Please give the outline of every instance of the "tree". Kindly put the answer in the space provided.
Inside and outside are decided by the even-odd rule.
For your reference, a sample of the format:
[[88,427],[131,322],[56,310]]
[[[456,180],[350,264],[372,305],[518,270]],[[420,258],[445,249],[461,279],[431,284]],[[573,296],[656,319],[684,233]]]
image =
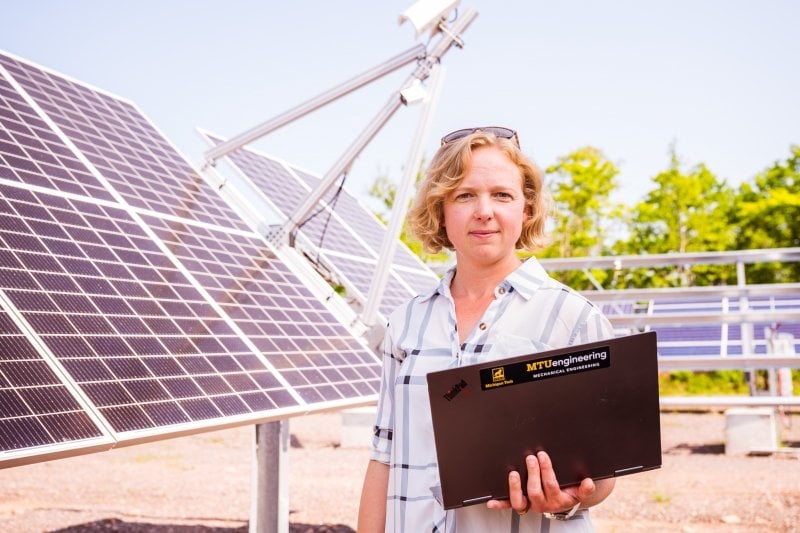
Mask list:
[[[612,225],[621,219],[624,209],[621,204],[615,204],[610,201],[610,195],[619,187],[616,177],[619,173],[618,167],[597,148],[586,146],[558,159],[556,164],[546,169],[549,189],[554,201],[552,243],[538,255],[542,257],[567,257],[601,255],[606,251]],[[589,288],[586,278],[580,273],[561,273],[558,277],[562,281],[576,288]],[[601,271],[594,275],[602,284],[607,274]]]
[[[637,204],[633,211],[629,239],[626,252],[631,254],[684,253],[695,251],[711,251],[728,249],[733,238],[733,231],[728,221],[727,214],[733,201],[733,193],[724,180],[719,180],[702,162],[688,171],[683,171],[673,144],[670,148],[670,166],[652,179],[656,187],[648,193],[643,201]],[[699,266],[694,268],[680,267],[672,271],[651,269],[649,285],[678,286],[694,285],[702,278],[703,284],[724,283],[734,274],[729,267]],[[643,280],[630,280],[634,286],[640,285]]]
[[[784,161],[778,161],[755,177],[752,183],[745,182],[741,185],[729,215],[729,222],[736,230],[732,249],[743,249],[787,247],[800,247],[800,172],[800,146],[794,144],[790,149],[790,156]],[[792,263],[769,265],[749,265],[747,269],[747,279],[749,283],[792,282],[800,279],[800,265]]]

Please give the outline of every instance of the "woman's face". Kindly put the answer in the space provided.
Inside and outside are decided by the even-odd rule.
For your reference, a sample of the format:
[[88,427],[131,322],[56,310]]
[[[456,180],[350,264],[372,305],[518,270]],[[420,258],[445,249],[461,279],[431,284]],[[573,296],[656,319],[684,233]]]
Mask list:
[[516,260],[516,244],[521,234],[523,222],[527,216],[522,186],[522,176],[518,167],[497,147],[488,146],[476,149],[472,155],[472,162],[459,186],[445,198],[443,209],[445,231],[456,252],[458,264],[469,261],[476,266],[489,266],[505,260]]

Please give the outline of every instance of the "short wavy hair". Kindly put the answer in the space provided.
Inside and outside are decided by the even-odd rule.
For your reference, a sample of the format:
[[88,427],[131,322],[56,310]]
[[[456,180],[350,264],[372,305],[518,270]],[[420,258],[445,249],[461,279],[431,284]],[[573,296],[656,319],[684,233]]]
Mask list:
[[532,251],[542,248],[547,244],[544,230],[552,199],[543,184],[543,171],[521,151],[514,140],[498,137],[492,133],[479,131],[454,141],[442,145],[434,156],[418,189],[415,201],[408,215],[408,228],[429,253],[439,253],[443,248],[453,250],[453,246],[448,237],[443,222],[443,206],[448,195],[459,186],[471,164],[474,150],[486,147],[497,147],[519,168],[523,181],[522,189],[529,216],[523,223],[521,234],[516,244],[516,248]]

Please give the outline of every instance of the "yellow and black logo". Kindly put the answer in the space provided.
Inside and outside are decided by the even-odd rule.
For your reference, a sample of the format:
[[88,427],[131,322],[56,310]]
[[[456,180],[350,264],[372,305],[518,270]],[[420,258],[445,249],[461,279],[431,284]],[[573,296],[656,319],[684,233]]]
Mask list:
[[489,367],[480,369],[481,390],[492,389],[578,373],[606,368],[611,365],[611,354],[608,346],[599,346],[599,347],[546,357],[535,358],[535,354],[531,354],[531,359],[514,358],[515,362],[510,362],[498,367]]
[[495,382],[501,382],[505,381],[505,369],[504,367],[501,367],[497,368],[493,368],[491,372],[492,374],[492,381]]

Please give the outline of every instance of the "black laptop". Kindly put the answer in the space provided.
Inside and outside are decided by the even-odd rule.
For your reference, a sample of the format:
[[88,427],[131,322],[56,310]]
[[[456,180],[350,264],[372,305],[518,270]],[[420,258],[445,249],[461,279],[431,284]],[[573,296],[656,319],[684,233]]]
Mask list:
[[507,475],[512,469],[521,472],[523,491],[527,478],[524,457],[544,449],[550,456],[561,487],[579,484],[583,478],[602,479],[661,467],[661,449],[656,332],[647,332],[532,354],[428,373],[427,377],[444,507],[448,509],[509,497]]

